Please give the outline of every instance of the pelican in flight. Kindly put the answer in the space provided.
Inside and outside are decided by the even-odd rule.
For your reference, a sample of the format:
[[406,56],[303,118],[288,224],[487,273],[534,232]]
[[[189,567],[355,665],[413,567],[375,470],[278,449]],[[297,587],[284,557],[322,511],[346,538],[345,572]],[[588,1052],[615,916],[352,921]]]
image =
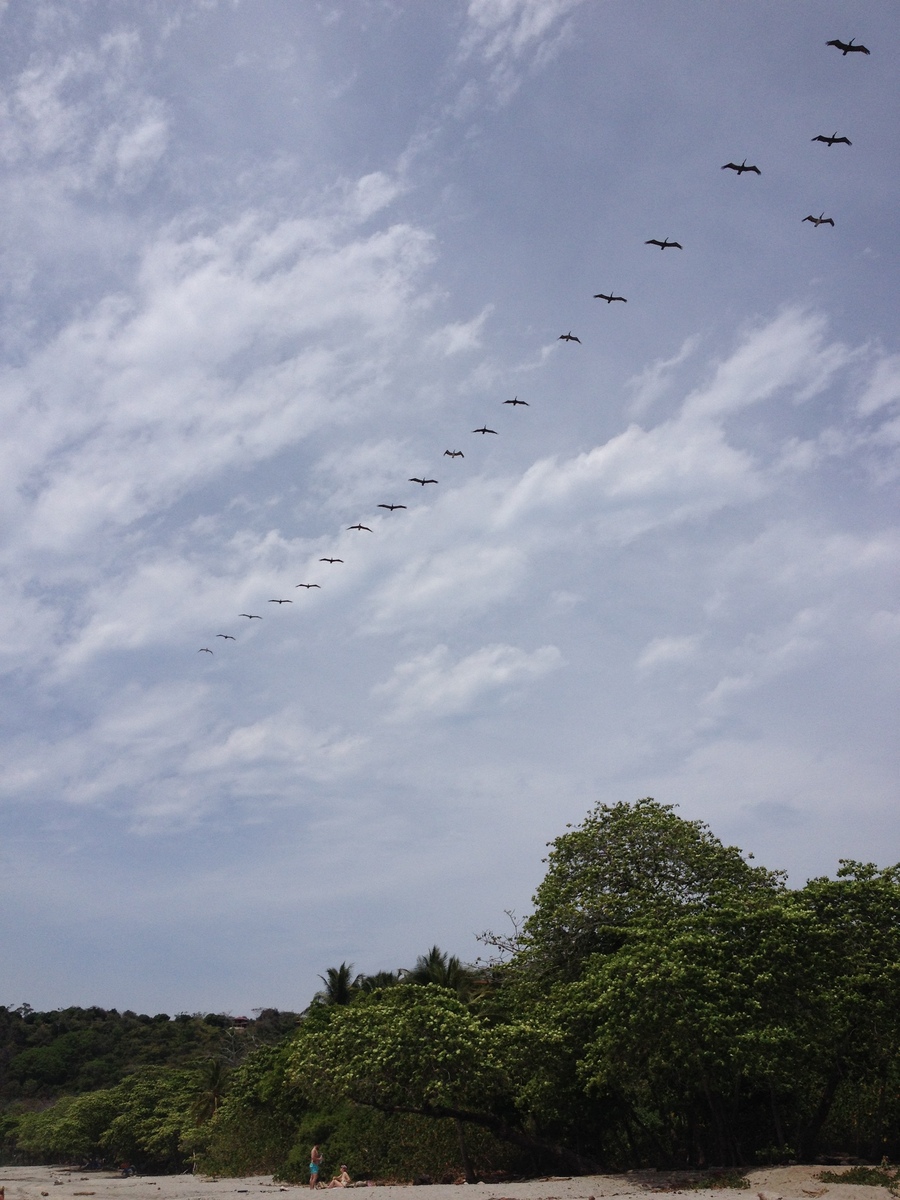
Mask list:
[[731,169],[737,172],[738,176],[746,172],[754,172],[759,175],[762,173],[756,165],[747,165],[745,158],[740,165],[730,162],[723,165],[721,169]]
[[838,39],[834,39],[826,42],[826,45],[835,47],[841,50],[844,57],[850,52],[860,52],[869,56],[870,52],[864,45],[854,45],[854,39],[851,39],[849,43],[845,43]]
[[372,532],[371,528],[359,523],[346,528],[349,530],[366,531]]
[[376,506],[392,512],[399,509],[407,509],[408,506],[400,504],[389,504],[381,503]]
[[626,302],[628,300],[624,297],[618,296],[611,294],[605,294],[601,293],[599,294],[595,294],[593,298],[597,298],[604,299],[609,304],[615,301]]
[[208,648],[201,648],[197,651],[199,652],[203,652],[211,654],[215,653],[214,652]]
[[435,479],[414,477],[410,477],[409,481],[417,483],[423,486],[430,483],[432,484],[436,484],[439,482]]
[[338,558],[328,557],[323,557],[318,561],[326,562],[330,564],[339,563],[343,563],[344,560]]
[[679,242],[666,239],[662,240],[656,239],[649,239],[643,244],[649,244],[657,246],[663,250],[666,248],[675,248],[684,249]]
[[836,132],[832,136],[818,135],[812,138],[811,141],[824,143],[830,147],[835,144],[844,143],[842,144],[852,145],[851,140],[844,136],[839,137]]
[[569,331],[568,333],[563,335],[559,335],[558,340],[564,340],[568,342],[576,342],[581,344],[580,339]]
[[478,433],[483,435],[488,434],[496,434],[498,432],[485,426],[479,428],[472,431],[474,433]]
[[307,588],[305,589],[319,588],[322,586],[316,583],[300,583],[294,586],[298,588]]
[[242,613],[238,615],[245,617],[249,619],[263,619],[259,614],[253,614]]
[[835,223],[833,219],[824,217],[824,212],[818,217],[809,215],[804,218],[801,223],[808,222],[813,223],[816,227],[827,224],[833,227]]
[[283,605],[285,603],[293,603],[293,601],[289,599],[271,599],[267,602],[271,603],[275,603],[279,605]]
[[218,637],[229,640],[236,640],[234,636],[219,633],[215,635]]
[[444,450],[444,456],[448,456],[452,458],[461,458],[465,457],[463,452],[459,450]]
[[511,400],[506,400],[502,403],[517,406],[515,405],[524,406],[530,406],[528,402],[518,400],[517,396]]

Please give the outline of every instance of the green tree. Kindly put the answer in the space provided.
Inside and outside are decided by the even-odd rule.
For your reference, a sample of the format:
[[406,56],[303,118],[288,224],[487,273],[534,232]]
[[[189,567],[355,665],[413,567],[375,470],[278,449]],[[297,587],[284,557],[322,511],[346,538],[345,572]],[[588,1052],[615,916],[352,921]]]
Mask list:
[[117,1097],[114,1089],[106,1089],[75,1097],[64,1097],[44,1111],[21,1113],[14,1127],[15,1146],[18,1152],[36,1160],[51,1161],[94,1158],[102,1154],[104,1133],[117,1112]]
[[283,1167],[295,1140],[299,1123],[308,1112],[309,1104],[286,1077],[288,1065],[288,1044],[283,1041],[279,1044],[264,1045],[252,1051],[231,1075],[227,1092],[202,1130],[202,1138],[198,1150],[198,1161],[203,1170],[221,1174],[242,1175],[273,1172]]
[[114,1091],[117,1110],[102,1136],[101,1144],[114,1159],[138,1164],[144,1167],[164,1171],[182,1170],[192,1159],[198,1127],[193,1115],[203,1094],[202,1076],[196,1069],[156,1069],[143,1071],[124,1080]]
[[432,984],[406,984],[361,998],[355,1004],[333,1009],[327,1022],[301,1029],[291,1050],[291,1075],[303,1091],[315,1100],[345,1099],[390,1113],[408,1113],[480,1126],[516,1146],[574,1170],[598,1165],[564,1146],[546,1141],[531,1129],[526,1109],[516,1101],[528,1099],[527,1081],[539,1059],[552,1052],[546,1031],[537,1025],[524,1023],[501,1030],[489,1026],[448,990]]
[[647,798],[632,804],[596,805],[582,824],[551,842],[547,872],[534,897],[535,909],[525,923],[515,964],[547,979],[577,979],[585,961],[597,953],[611,953],[621,947],[632,924],[643,917],[662,922],[682,909],[712,906],[725,891],[772,893],[783,888],[783,874],[751,866],[737,847],[723,845],[703,822],[684,820],[669,806]]

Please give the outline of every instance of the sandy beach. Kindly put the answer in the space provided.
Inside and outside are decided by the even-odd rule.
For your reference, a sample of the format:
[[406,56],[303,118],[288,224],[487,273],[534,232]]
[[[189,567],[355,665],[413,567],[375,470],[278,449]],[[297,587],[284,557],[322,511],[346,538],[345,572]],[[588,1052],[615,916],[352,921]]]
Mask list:
[[[815,1178],[822,1166],[792,1166],[754,1169],[748,1173],[750,1190],[707,1189],[684,1192],[678,1189],[679,1172],[634,1171],[627,1174],[545,1178],[516,1182],[421,1186],[415,1189],[421,1200],[457,1200],[461,1189],[478,1200],[597,1200],[608,1197],[654,1194],[662,1196],[688,1195],[707,1200],[745,1196],[752,1200],[811,1200],[822,1196],[830,1200],[890,1200],[885,1188],[823,1183]],[[81,1200],[92,1196],[96,1200],[223,1200],[241,1196],[254,1197],[304,1190],[303,1186],[274,1183],[271,1176],[220,1179],[189,1175],[122,1177],[111,1172],[85,1172],[47,1167],[0,1167],[0,1185],[5,1186],[6,1200]],[[365,1192],[377,1191],[379,1200],[399,1200],[401,1194],[408,1200],[411,1185],[376,1185]]]

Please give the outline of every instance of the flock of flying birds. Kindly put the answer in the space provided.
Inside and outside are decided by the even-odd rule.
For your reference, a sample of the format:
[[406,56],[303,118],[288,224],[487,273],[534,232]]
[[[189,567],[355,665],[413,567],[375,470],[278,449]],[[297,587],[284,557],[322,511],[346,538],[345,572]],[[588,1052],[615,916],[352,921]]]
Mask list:
[[[825,43],[841,51],[844,58],[850,53],[870,54],[869,49],[852,39],[846,43],[837,38]],[[817,134],[811,141],[825,144],[829,149],[837,144],[852,145],[850,139],[835,132],[830,135]],[[729,169],[735,172],[739,178],[744,173],[762,174],[757,165],[748,165],[745,158],[740,164],[729,162],[721,166],[722,170]],[[650,238],[644,244],[656,246],[663,250],[670,248],[683,249],[682,244],[675,240]],[[830,217],[826,217],[824,211],[819,216],[809,215],[803,218],[801,223],[810,222],[815,228],[825,224],[834,227],[835,221]],[[610,293],[595,293],[594,298],[606,301],[608,305],[614,302],[627,303],[627,298]],[[409,508],[406,504],[379,503],[376,507],[391,513]],[[422,486],[439,484],[437,478],[409,477],[408,482]],[[358,522],[347,527],[347,531],[374,532],[370,526]],[[557,340],[581,344],[581,340],[570,331],[560,335]],[[443,451],[443,456],[452,460],[465,457],[464,452],[458,449]],[[498,435],[498,431],[484,425],[471,432],[480,435]],[[318,560],[330,566],[344,563],[343,559],[327,555]],[[317,582],[299,582],[294,588],[320,589],[322,585]],[[529,406],[529,402],[515,398],[501,402],[514,407]],[[281,607],[294,601],[289,598],[273,598],[266,602]],[[250,620],[263,620],[262,614],[252,613],[239,613],[240,617]],[[225,640],[236,641],[236,636],[226,633],[216,633],[216,637]],[[213,649],[203,646],[196,653],[214,654]]]

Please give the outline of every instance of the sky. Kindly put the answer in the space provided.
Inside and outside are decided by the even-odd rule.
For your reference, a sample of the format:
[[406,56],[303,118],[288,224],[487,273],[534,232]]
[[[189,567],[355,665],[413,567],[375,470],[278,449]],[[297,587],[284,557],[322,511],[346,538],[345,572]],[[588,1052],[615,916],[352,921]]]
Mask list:
[[[409,966],[434,943],[470,962],[485,951],[476,935],[528,913],[548,843],[596,805],[653,796],[801,884],[851,858],[888,865],[900,859],[898,792],[900,333],[897,278],[900,9],[894,0],[448,0],[440,5],[407,0],[8,0],[0,5],[0,395],[2,426],[0,893],[1,1003],[47,1009],[78,1004],[167,1013],[305,1008],[327,967],[350,961],[358,972]],[[866,44],[868,57],[826,46],[833,37]],[[761,174],[722,170],[745,160]]]

